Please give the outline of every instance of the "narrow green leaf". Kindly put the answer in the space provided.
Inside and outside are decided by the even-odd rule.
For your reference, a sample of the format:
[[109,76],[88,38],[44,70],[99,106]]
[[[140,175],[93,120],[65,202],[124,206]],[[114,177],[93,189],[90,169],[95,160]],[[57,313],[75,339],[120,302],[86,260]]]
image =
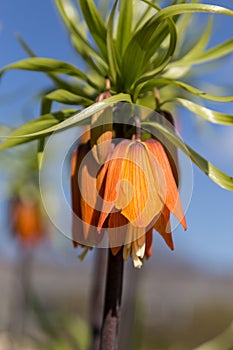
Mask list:
[[94,102],[94,101],[89,99],[82,96],[77,95],[70,92],[66,90],[60,89],[58,89],[44,96],[45,101],[46,100],[60,102],[58,103],[73,105],[88,106]]
[[[124,53],[122,60],[122,66],[121,68],[122,76],[124,76],[124,81],[125,85],[123,89],[128,90],[135,81],[141,76],[144,71],[146,71],[149,65],[149,59],[146,59],[148,46],[148,43],[151,38],[151,32],[146,30],[146,24],[142,28],[133,35]],[[159,24],[153,28],[155,32]]]
[[192,59],[192,61],[196,64],[203,63],[207,61],[214,60],[222,57],[230,53],[232,53],[233,49],[233,39],[230,39],[214,47],[209,49],[202,53],[201,53]]
[[107,58],[106,38],[107,36],[107,29],[103,20],[99,12],[96,7],[95,2],[92,0],[79,0],[79,3],[86,23],[89,29],[91,34],[105,59]]
[[196,88],[186,83],[180,81],[163,78],[158,78],[160,79],[155,79],[148,82],[148,85],[155,86],[158,88],[169,85],[172,85],[178,88],[180,88],[200,98],[216,102],[233,102],[233,96],[220,96],[207,93]]
[[150,6],[149,6],[145,9],[144,7],[146,4],[142,2],[141,1],[135,10],[138,12],[138,16],[136,12],[136,16],[134,28],[134,32],[136,30],[142,29],[140,28],[145,25],[145,23],[155,14],[155,10],[157,13],[157,10],[156,10]]
[[[38,139],[38,137],[33,135],[33,134],[44,130],[53,127],[62,121],[74,114],[76,110],[66,109],[68,110],[63,110],[59,112],[52,113],[44,115],[37,119],[28,122],[12,132],[9,136],[1,136],[6,139],[0,143],[0,150],[1,150],[19,145],[33,140]],[[26,137],[27,134],[30,134],[30,136]]]
[[213,17],[210,17],[210,18],[205,29],[204,28],[203,33],[196,43],[182,59],[184,59],[186,60],[192,57],[193,56],[195,56],[204,50],[208,43],[210,38],[213,26]]
[[180,104],[192,112],[200,116],[206,120],[213,123],[227,125],[233,125],[233,115],[231,115],[215,111],[199,105],[193,102],[186,99],[180,98],[173,98],[175,99],[165,101],[161,104],[163,105],[172,102],[172,103],[176,102]]
[[[177,38],[176,27],[172,19],[165,19],[165,22],[161,24],[161,20],[153,21],[152,20],[161,10],[157,5],[154,4],[150,5],[158,11],[158,12],[139,29],[132,37],[125,51],[122,63],[122,68],[123,76],[125,76],[125,88],[129,89],[132,84],[136,81],[136,86],[160,73],[167,65],[173,56],[176,46]],[[168,47],[162,49],[166,54],[161,54],[158,50],[164,40],[170,36],[170,41]],[[157,57],[152,63],[151,60],[157,51]]]
[[[155,15],[153,21],[151,22],[156,22],[159,20],[160,22],[167,18],[176,16],[177,15],[187,13],[195,13],[202,12],[228,15],[229,16],[233,16],[233,11],[229,9],[215,5],[201,4],[187,3],[189,4],[179,4],[166,7],[160,11]],[[141,0],[153,7],[154,7],[154,4],[147,0]]]
[[[85,92],[83,87],[81,88],[78,87],[77,84],[71,84],[68,82],[62,79],[55,74],[54,73],[50,73],[44,72],[56,85],[57,87],[70,92],[73,93],[80,95],[86,98],[90,97],[86,91]],[[37,56],[34,52],[28,45],[25,41],[21,36],[17,35],[17,37],[20,43],[23,48],[27,53],[30,57],[37,57]],[[48,109],[45,112],[40,114],[44,114],[51,110],[49,109]]]
[[164,56],[162,60],[159,59],[160,61],[153,70],[151,70],[147,72],[136,81],[135,86],[136,86],[149,79],[151,79],[156,75],[162,71],[168,64],[172,57],[174,53],[176,48],[177,38],[176,28],[174,22],[171,20],[167,20],[167,24],[169,28],[170,39],[170,43],[167,51],[165,56]]
[[[63,121],[56,125],[49,127],[40,124],[40,119],[51,119],[51,116],[42,118],[42,117],[38,119],[39,125],[38,130],[36,125],[32,125],[32,128],[30,123],[36,121],[32,121],[28,123],[16,130],[14,134],[12,134],[8,137],[2,135],[0,138],[5,138],[7,139],[0,144],[0,150],[2,146],[4,149],[6,144],[9,140],[10,145],[12,140],[13,144],[15,139],[20,140],[25,140],[17,143],[24,143],[29,138],[30,140],[34,139],[39,138],[43,135],[46,135],[56,131],[61,131],[65,129],[74,125],[83,125],[87,120],[89,121],[91,116],[96,113],[115,103],[120,102],[127,102],[131,103],[132,101],[130,95],[121,93],[106,99],[100,102],[97,102],[86,108],[80,112],[74,114],[74,110],[67,110],[73,112],[74,115],[70,116],[68,111],[69,118]],[[27,126],[29,123],[29,131]],[[27,130],[23,130],[24,126]],[[54,115],[58,115],[54,112],[53,117]],[[6,147],[12,147],[11,145]],[[64,111],[58,112],[63,113]]]
[[164,125],[154,122],[145,122],[140,123],[146,129],[154,128],[162,132],[165,137],[184,153],[199,167],[202,172],[206,174],[209,178],[221,187],[228,190],[233,191],[233,177],[226,174],[212,164],[187,145],[175,134],[173,130],[169,128]]
[[16,36],[16,37],[19,42],[21,46],[28,55],[28,56],[32,57],[36,57],[36,55],[26,42],[21,35],[17,33]]
[[107,66],[105,62],[96,49],[92,47],[92,46],[88,41],[86,37],[86,33],[82,29],[82,25],[80,25],[81,21],[78,17],[74,19],[70,14],[70,11],[74,11],[72,3],[68,0],[55,0],[56,5],[65,24],[67,28],[71,38],[71,40],[76,50],[90,67],[91,67],[98,72],[99,70],[102,75],[106,75],[107,71]]
[[189,56],[189,55],[182,58],[176,61],[169,63],[168,68],[169,69],[174,67],[174,68],[185,65],[184,66],[197,64],[204,63],[209,61],[218,59],[231,53],[232,53],[233,49],[233,39],[229,39],[224,42],[209,49],[203,52],[196,52],[196,55]]
[[113,36],[113,24],[114,16],[116,9],[118,1],[119,0],[116,0],[112,9],[109,19],[107,29],[107,45],[108,59],[110,74],[111,81],[115,84],[116,84],[117,76],[119,73],[119,67],[118,63],[116,47],[115,42]]
[[32,58],[27,58],[13,63],[6,66],[0,70],[0,74],[2,74],[6,71],[12,69],[17,69],[33,71],[48,73],[63,74],[73,76],[77,78],[82,79],[85,81],[89,81],[88,77],[81,71],[76,67],[66,62],[54,59],[48,58],[34,57],[30,57]]
[[129,0],[125,1],[126,0],[121,0],[120,7],[120,8],[117,31],[117,39],[116,39],[118,50],[122,55],[131,37],[132,28],[133,12],[133,0]]

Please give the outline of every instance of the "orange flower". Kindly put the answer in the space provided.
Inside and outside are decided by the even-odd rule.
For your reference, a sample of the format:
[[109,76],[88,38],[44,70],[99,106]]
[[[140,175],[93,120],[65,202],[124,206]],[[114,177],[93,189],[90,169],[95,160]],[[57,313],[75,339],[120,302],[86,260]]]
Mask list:
[[130,140],[126,139],[118,143],[113,150],[109,152],[108,159],[102,167],[96,161],[91,150],[90,143],[80,144],[73,155],[71,180],[72,192],[72,205],[74,213],[82,220],[73,219],[73,237],[76,242],[90,242],[94,245],[102,239],[103,228],[108,228],[108,233],[111,250],[116,255],[123,245],[123,256],[126,260],[131,254],[135,267],[141,267],[144,257],[149,257],[152,252],[152,229],[157,230],[170,248],[174,249],[170,224],[170,213],[174,214],[186,230],[186,223],[176,184],[166,152],[160,142],[152,139],[143,142],[139,140]]
[[98,196],[103,186],[104,178],[104,174],[102,170],[99,171],[99,166],[91,151],[90,140],[85,143],[80,143],[73,153],[71,163],[71,185],[72,207],[73,212],[72,221],[72,233],[74,246],[76,247],[80,245],[84,246],[78,242],[85,242],[89,245],[96,245],[102,239],[102,235],[97,233],[96,229],[99,219],[102,199]]
[[12,229],[13,233],[17,235],[19,239],[21,244],[28,247],[36,246],[39,242],[44,236],[44,230],[42,216],[39,204],[31,200],[27,200],[15,199],[11,204],[11,209]]
[[[144,256],[148,257],[151,255],[152,237],[152,229],[155,228],[162,236],[170,248],[174,250],[170,225],[170,213],[174,214],[186,230],[186,223],[180,200],[178,191],[167,156],[160,142],[150,138],[146,142],[126,140],[120,142],[115,148],[109,162],[105,164],[106,170],[106,181],[104,189],[103,204],[98,225],[98,229],[102,228],[104,224],[108,221],[108,227],[112,228],[109,233],[109,238],[113,254],[116,254],[124,244],[123,255],[126,260],[131,253],[135,267],[141,267]],[[119,227],[124,228],[118,236],[117,231]]]

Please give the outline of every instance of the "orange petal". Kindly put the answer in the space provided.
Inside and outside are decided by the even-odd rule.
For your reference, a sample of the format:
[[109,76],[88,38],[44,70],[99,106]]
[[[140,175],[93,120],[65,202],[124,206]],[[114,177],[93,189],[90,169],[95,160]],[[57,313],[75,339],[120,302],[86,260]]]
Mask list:
[[81,128],[82,132],[82,133],[78,140],[78,144],[80,144],[78,145],[88,143],[90,140],[90,135],[91,133],[90,128],[89,126],[85,126]]
[[128,146],[131,141],[129,140],[124,140],[117,145],[114,150],[109,161],[106,162],[103,167],[107,170],[106,179],[103,200],[104,198],[102,210],[99,221],[98,226],[99,230],[103,226],[104,222],[109,214],[112,210],[115,204],[117,197],[117,189],[118,183],[120,179],[120,175],[122,170],[122,165]]
[[[112,140],[112,123],[113,119],[112,112],[112,107],[110,106],[99,112],[93,114],[91,124],[91,144],[93,155],[96,160],[99,164],[104,164],[108,156],[109,152],[110,145]],[[106,91],[97,96],[95,101],[98,102],[102,101],[107,98],[111,97],[110,91]]]
[[149,258],[152,254],[153,237],[153,229],[150,229],[146,234],[146,245],[145,252],[146,258]]
[[173,249],[174,251],[174,245],[172,237],[172,234],[170,226],[170,213],[167,207],[165,206],[163,209],[161,214],[154,225],[154,227],[158,233],[162,236],[165,241],[172,251]]
[[166,199],[165,203],[168,209],[176,216],[179,221],[183,226],[185,230],[187,229],[186,222],[183,211],[178,191],[167,156],[160,142],[153,139],[150,139],[144,142],[148,148],[152,153],[159,164],[164,174],[166,185]]
[[[168,158],[177,187],[178,187],[179,181],[178,157],[177,148],[165,137],[163,133],[160,133],[157,129],[156,131],[156,139],[158,139],[163,146]],[[171,113],[167,111],[163,110],[159,110],[159,114],[157,113],[150,118],[150,120],[154,120],[160,124],[164,125],[169,128],[174,132],[176,132],[175,123],[174,119]]]
[[161,210],[163,205],[162,201],[160,200],[155,182],[153,180],[153,175],[150,163],[145,146],[141,143],[137,141],[132,141],[122,165],[122,169],[120,186],[116,203],[116,208],[122,209],[122,213],[135,227],[146,227]]
[[79,245],[78,242],[80,240],[80,236],[83,230],[81,221],[77,219],[80,218],[81,220],[81,194],[79,189],[78,180],[78,176],[80,165],[87,152],[87,145],[79,145],[75,150],[72,155],[71,164],[71,198],[73,214],[72,215],[72,231],[73,243],[76,248]]
[[17,199],[12,205],[11,209],[13,217],[12,216],[13,222],[12,228],[15,234],[17,234],[22,244],[32,246],[37,244],[44,235],[43,230],[43,225],[41,212],[40,208],[38,204],[32,200],[27,200],[21,201],[23,200]]
[[97,232],[96,230],[99,218],[102,203],[98,201],[98,207],[97,202],[99,195],[97,191],[97,176],[99,172],[99,164],[95,160],[89,146],[88,153],[80,166],[79,173],[79,182],[81,194],[81,217],[83,221],[84,237],[86,239],[88,238],[90,241],[90,234],[93,239]]
[[114,256],[115,255],[116,255],[124,244],[127,230],[127,226],[128,222],[126,218],[118,211],[110,214],[108,222],[108,233],[111,250]]
[[73,211],[74,213],[72,223],[72,233],[75,247],[79,244],[75,243],[76,242],[82,242],[88,238],[88,243],[94,245],[98,243],[102,236],[98,234],[96,228],[99,218],[99,212],[97,209],[101,210],[101,203],[97,207],[97,202],[99,199],[97,189],[97,178],[98,176],[99,186],[101,186],[101,181],[104,181],[104,174],[99,170],[99,166],[95,161],[91,152],[89,143],[79,145],[77,150],[73,154],[71,165],[71,176],[72,204]]

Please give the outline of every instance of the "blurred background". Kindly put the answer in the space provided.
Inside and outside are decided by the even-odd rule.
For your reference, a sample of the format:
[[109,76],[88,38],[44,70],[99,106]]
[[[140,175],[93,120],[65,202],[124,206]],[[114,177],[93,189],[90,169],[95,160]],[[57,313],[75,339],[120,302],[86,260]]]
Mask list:
[[[233,195],[214,184],[194,166],[193,170],[194,176],[191,201],[186,214],[188,229],[185,233],[178,227],[174,232],[175,252],[170,252],[158,235],[154,235],[153,257],[145,263],[141,271],[135,271],[130,260],[126,265],[120,349],[151,350],[163,349],[176,350],[202,349],[200,345],[220,335],[219,349],[223,350],[233,348],[233,332],[228,331],[233,319]],[[89,327],[91,289],[95,272],[95,251],[90,252],[83,262],[77,259],[78,251],[74,249],[72,243],[54,228],[38,202],[35,146],[32,142],[29,147],[25,146],[2,152],[0,156],[0,285],[0,350],[17,349],[89,349],[91,331]],[[2,0],[0,6],[0,67],[27,56],[15,36],[18,32],[39,56],[60,59],[84,68],[72,47],[53,1],[25,0]],[[0,123],[10,127],[15,127],[39,115],[39,93],[50,87],[49,82],[44,75],[30,72],[10,71],[0,81]],[[213,125],[206,122],[182,109],[178,109],[176,114],[177,124],[182,138],[199,153],[229,174],[233,174],[233,128]],[[196,74],[202,87],[207,89],[212,84],[224,87],[224,92],[229,95],[233,94],[232,72],[233,54],[220,61],[212,72],[207,64]],[[233,19],[219,15],[214,17],[214,29],[209,47],[233,36]],[[24,222],[35,226],[36,237],[28,237],[27,232],[22,233],[17,215],[21,210],[25,214]],[[215,104],[214,109],[232,114],[233,104]],[[203,1],[233,8],[230,0]],[[40,218],[39,222],[29,223],[28,212]],[[201,15],[198,20],[205,21],[207,17]],[[193,36],[198,28],[192,26]],[[205,106],[211,105],[205,101]],[[6,127],[1,133],[6,133]]]

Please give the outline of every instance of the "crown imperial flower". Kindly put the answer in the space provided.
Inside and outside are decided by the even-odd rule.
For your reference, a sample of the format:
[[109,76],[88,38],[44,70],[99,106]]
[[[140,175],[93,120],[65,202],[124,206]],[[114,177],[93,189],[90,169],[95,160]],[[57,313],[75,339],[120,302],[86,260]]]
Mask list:
[[12,229],[12,231],[18,238],[23,247],[31,247],[36,246],[39,242],[44,236],[44,228],[41,210],[38,204],[32,200],[26,199],[22,199],[18,198],[13,200],[11,204]]
[[73,238],[78,237],[82,229],[84,241],[94,237],[96,242],[101,240],[104,228],[108,228],[109,243],[114,256],[123,248],[123,256],[126,260],[131,254],[135,267],[141,267],[144,258],[152,255],[152,232],[155,228],[170,248],[174,249],[170,224],[170,212],[174,215],[186,230],[186,223],[175,179],[166,153],[161,143],[152,138],[145,141],[124,139],[119,142],[109,154],[107,160],[102,167],[94,159],[89,142],[79,145],[73,155],[72,168],[72,179],[73,209],[75,213],[82,221],[77,233],[77,226],[73,225]]

